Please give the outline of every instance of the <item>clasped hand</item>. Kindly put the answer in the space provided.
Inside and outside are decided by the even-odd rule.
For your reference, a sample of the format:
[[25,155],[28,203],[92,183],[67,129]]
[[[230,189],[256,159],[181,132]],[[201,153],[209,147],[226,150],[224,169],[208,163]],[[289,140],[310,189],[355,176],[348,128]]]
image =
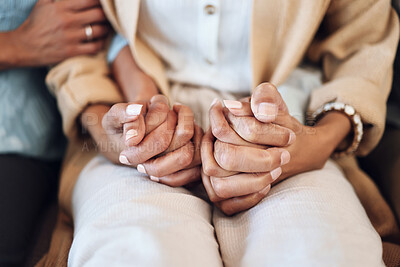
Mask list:
[[321,168],[330,156],[337,144],[331,140],[333,136],[340,141],[345,135],[337,137],[331,128],[348,124],[347,119],[342,114],[329,114],[315,127],[304,126],[289,114],[287,107],[274,85],[265,82],[255,89],[251,97],[237,101],[225,101],[225,108],[220,101],[216,101],[211,105],[209,113],[211,127],[203,134],[201,128],[194,123],[194,116],[189,107],[179,104],[170,109],[164,96],[160,95],[154,96],[149,103],[116,104],[104,115],[102,125],[108,139],[108,143],[119,143],[123,149],[118,150],[119,159],[113,161],[137,167],[138,171],[148,174],[152,180],[171,186],[181,186],[202,180],[210,200],[226,214],[231,215],[253,207],[265,197],[273,184],[283,179],[305,171]]
[[104,116],[102,120],[102,124],[110,143],[118,144],[116,145],[122,149],[118,150],[120,163],[136,167],[138,171],[149,175],[152,180],[158,182],[174,187],[181,186],[191,183],[200,179],[201,168],[200,153],[200,144],[203,133],[202,129],[194,123],[194,117],[190,108],[184,105],[175,104],[172,110],[168,107],[168,101],[166,97],[162,95],[156,95],[147,103],[139,101],[134,103],[125,103],[115,104]]
[[263,199],[269,191],[272,183],[278,179],[282,173],[282,166],[290,162],[290,153],[284,148],[294,143],[296,136],[294,131],[284,126],[291,126],[292,119],[285,104],[274,86],[270,84],[261,84],[254,91],[252,97],[241,101],[225,101],[225,108],[219,100],[213,103],[209,112],[211,126],[203,138],[201,149],[201,153],[203,168],[202,179],[210,200],[226,214],[230,215],[251,208]]

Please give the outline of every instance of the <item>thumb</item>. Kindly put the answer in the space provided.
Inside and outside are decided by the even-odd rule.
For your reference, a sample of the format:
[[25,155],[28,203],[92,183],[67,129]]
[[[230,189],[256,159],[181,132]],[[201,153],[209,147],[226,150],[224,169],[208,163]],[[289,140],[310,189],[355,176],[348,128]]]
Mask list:
[[251,100],[251,109],[254,115],[259,121],[267,123],[275,121],[278,113],[284,115],[288,114],[288,109],[285,103],[277,89],[273,84],[269,83],[262,83],[255,88],[252,95]]
[[102,124],[103,128],[107,131],[113,131],[122,129],[125,123],[133,122],[139,119],[139,117],[144,115],[146,111],[146,105],[139,102],[135,103],[119,103],[115,104],[107,111],[102,120]]

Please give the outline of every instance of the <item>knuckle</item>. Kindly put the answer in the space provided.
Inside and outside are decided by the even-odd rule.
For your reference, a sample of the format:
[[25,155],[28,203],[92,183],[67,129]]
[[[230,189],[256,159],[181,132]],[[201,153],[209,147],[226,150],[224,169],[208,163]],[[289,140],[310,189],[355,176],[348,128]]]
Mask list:
[[121,103],[116,103],[118,104],[114,104],[109,110],[106,114],[106,115],[114,118],[118,118],[118,117],[123,110],[124,110],[125,106],[125,105]]
[[273,164],[273,160],[274,160],[273,156],[270,151],[266,150],[263,150],[263,154],[262,156],[264,159],[265,163],[268,168],[272,168],[271,167]]
[[179,139],[183,141],[181,142],[188,141],[193,137],[193,131],[184,127],[180,127],[176,129],[176,134]]
[[178,161],[178,165],[184,167],[188,166],[192,161],[193,157],[193,155],[192,151],[188,150],[189,149],[184,149],[180,154],[177,161]]
[[257,136],[258,136],[256,127],[254,125],[247,127],[245,127],[245,133],[244,131],[245,137],[249,142],[253,143],[257,142]]
[[202,166],[204,174],[206,174],[208,176],[216,176],[218,172],[216,168],[214,168],[216,167],[210,164],[203,164]]
[[212,132],[214,136],[218,139],[222,140],[226,139],[229,135],[229,129],[225,127],[220,125],[221,126],[213,127],[212,128]]

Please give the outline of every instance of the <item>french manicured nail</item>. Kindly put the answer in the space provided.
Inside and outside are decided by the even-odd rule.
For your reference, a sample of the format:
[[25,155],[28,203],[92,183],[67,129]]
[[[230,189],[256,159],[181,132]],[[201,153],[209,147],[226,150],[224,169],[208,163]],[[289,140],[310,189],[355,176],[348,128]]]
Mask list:
[[146,171],[143,165],[142,164],[138,164],[137,167],[137,171],[141,173],[146,174]]
[[173,105],[182,106],[182,103],[178,102],[174,102],[176,103]]
[[215,98],[212,102],[210,106],[210,107],[217,103],[219,100],[218,98]]
[[287,164],[290,160],[290,153],[287,151],[283,151],[281,155],[281,165],[283,165]]
[[270,174],[274,182],[282,173],[282,171],[281,167],[279,167],[275,169],[270,172]]
[[150,179],[155,182],[159,182],[161,180],[159,178],[154,176],[150,176]]
[[131,165],[126,156],[122,155],[120,155],[119,158],[119,160],[122,164],[127,165]]
[[229,109],[238,109],[242,108],[242,103],[240,101],[230,100],[223,100],[224,105]]
[[143,105],[139,104],[131,104],[127,106],[126,110],[126,114],[131,116],[135,116],[140,114],[142,109]]
[[138,134],[137,130],[133,129],[129,130],[126,132],[126,140],[128,140],[132,138],[137,136]]
[[292,144],[296,140],[296,136],[294,132],[291,132],[289,138],[288,145]]
[[276,105],[271,103],[269,103],[263,102],[265,103],[260,103],[258,109],[258,115],[260,115],[272,120],[274,120],[277,114],[278,110]]
[[262,194],[267,194],[269,191],[271,187],[271,185],[268,185],[268,186],[260,191],[258,192]]

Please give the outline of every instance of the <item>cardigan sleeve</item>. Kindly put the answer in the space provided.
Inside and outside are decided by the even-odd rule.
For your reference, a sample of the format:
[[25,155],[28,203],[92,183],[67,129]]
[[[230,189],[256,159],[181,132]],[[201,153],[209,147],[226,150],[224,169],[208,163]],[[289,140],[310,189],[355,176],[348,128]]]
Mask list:
[[107,63],[105,51],[93,56],[80,56],[67,59],[51,69],[46,78],[46,82],[51,92],[55,95],[62,118],[63,128],[64,132],[69,139],[79,138],[81,135],[80,124],[78,119],[80,115],[86,107],[92,104],[107,104],[111,105],[115,103],[122,102],[123,98],[117,86],[110,77],[109,69]]
[[325,80],[322,86],[314,91],[311,96],[308,112],[312,112],[327,103],[333,101],[342,102],[353,106],[361,116],[364,124],[364,136],[357,152],[360,155],[365,155],[371,151],[379,141],[384,131],[386,110],[386,101],[392,84],[392,66],[399,37],[399,24],[397,15],[390,5],[390,0],[333,0],[330,5],[315,39],[309,48],[308,57],[313,61],[322,64]]

